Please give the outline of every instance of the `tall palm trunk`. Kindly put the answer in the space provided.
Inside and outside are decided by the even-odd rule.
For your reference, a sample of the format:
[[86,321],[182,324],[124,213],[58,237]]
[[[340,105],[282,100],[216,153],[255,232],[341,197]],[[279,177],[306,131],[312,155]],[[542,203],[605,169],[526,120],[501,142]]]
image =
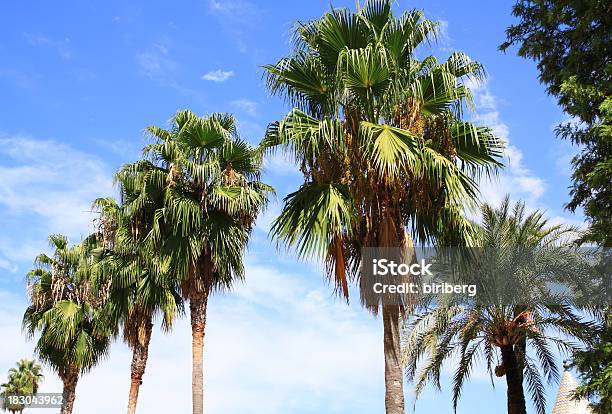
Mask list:
[[[385,304],[383,299],[382,313],[385,367],[385,414],[404,414],[403,367],[401,363],[400,322],[403,307],[398,302]],[[397,249],[397,261],[406,261],[411,264],[416,262],[416,256],[410,234],[402,230],[400,225],[393,221],[394,211],[386,208],[386,202],[383,210],[388,216],[382,220],[379,235],[379,242],[381,247]]]
[[69,368],[61,377],[63,383],[62,404],[60,411],[60,414],[72,414],[76,393],[76,388],[79,377],[78,370],[73,368]]
[[192,398],[193,414],[203,414],[203,351],[206,320],[206,316],[208,297],[208,292],[204,292],[196,295],[190,299],[190,310],[192,333]]
[[526,405],[522,381],[523,377],[522,372],[520,372],[520,365],[513,347],[512,345],[501,346],[502,361],[504,366],[507,385],[507,402],[508,414],[526,414]]
[[148,351],[151,338],[153,325],[151,320],[147,320],[144,324],[142,331],[132,349],[133,355],[131,366],[131,379],[129,396],[128,401],[128,414],[136,414],[137,401],[140,387],[145,371],[148,358]]
[[400,358],[400,307],[396,305],[384,305],[382,311],[384,338],[385,378],[385,404],[386,414],[404,414],[403,370]]

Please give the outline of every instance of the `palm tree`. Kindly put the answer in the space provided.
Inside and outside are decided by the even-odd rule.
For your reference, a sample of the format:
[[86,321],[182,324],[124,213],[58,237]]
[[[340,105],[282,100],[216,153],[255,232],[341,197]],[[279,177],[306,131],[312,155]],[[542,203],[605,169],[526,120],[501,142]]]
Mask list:
[[2,397],[2,409],[11,413],[22,413],[25,407],[25,405],[11,399],[11,397],[15,397],[31,395],[28,391],[27,385],[22,378],[9,378],[9,381],[0,385],[1,392],[0,393],[0,397]]
[[[288,246],[295,246],[301,256],[315,256],[327,262],[328,276],[347,300],[349,280],[357,280],[362,248],[372,247],[411,248],[415,241],[460,244],[470,242],[471,224],[464,218],[464,209],[473,206],[479,194],[475,180],[483,173],[492,174],[501,166],[502,144],[489,129],[462,120],[465,103],[471,102],[465,79],[481,80],[485,74],[481,66],[462,53],[455,52],[443,64],[431,55],[419,61],[414,54],[418,46],[436,36],[437,24],[424,18],[421,11],[409,11],[396,18],[391,11],[391,0],[369,1],[355,12],[344,9],[333,9],[317,20],[299,23],[295,31],[294,53],[275,64],[266,66],[268,86],[272,93],[282,96],[295,107],[285,118],[269,126],[262,147],[271,151],[279,147],[295,159],[304,175],[304,184],[285,199],[283,211],[273,224],[272,235]],[[403,377],[400,356],[399,324],[405,309],[401,304],[384,303],[366,305],[374,313],[382,312],[384,334],[386,413],[404,413]],[[362,302],[369,287],[361,285]],[[415,260],[414,254],[408,253],[409,260]]]
[[9,383],[14,377],[19,382],[27,384],[27,388],[32,395],[35,395],[38,391],[39,384],[44,378],[40,364],[33,360],[22,359],[17,363],[17,367],[9,369]]
[[[464,301],[444,295],[434,295],[423,302],[419,312],[407,325],[404,337],[404,356],[407,378],[416,381],[417,398],[429,380],[439,388],[442,365],[449,359],[458,361],[453,380],[453,405],[456,409],[463,387],[478,359],[483,359],[493,382],[493,374],[506,377],[508,414],[527,414],[523,383],[525,379],[538,414],[545,414],[545,393],[542,374],[551,382],[559,379],[559,372],[551,346],[569,352],[577,350],[576,340],[587,341],[594,324],[582,318],[569,298],[550,289],[550,282],[564,283],[581,273],[580,268],[586,263],[582,252],[573,242],[577,233],[574,228],[551,224],[538,209],[528,215],[524,202],[518,202],[512,208],[507,197],[498,209],[486,204],[482,206],[482,223],[478,230],[475,246],[480,250],[461,262],[461,272],[478,276],[474,279],[483,282],[488,295],[476,301]],[[496,359],[500,363],[494,367]]]
[[144,148],[149,160],[140,164],[147,172],[144,182],[150,186],[163,189],[164,207],[155,211],[155,223],[145,238],[152,251],[161,251],[164,257],[169,257],[171,267],[180,277],[182,295],[189,303],[192,332],[192,393],[194,414],[203,414],[203,349],[208,299],[216,290],[230,289],[234,282],[243,279],[242,257],[256,217],[266,205],[272,188],[259,181],[261,170],[261,154],[238,137],[234,118],[227,114],[214,114],[200,118],[189,111],[179,111],[172,120],[172,128],[168,130],[153,126],[146,129],[156,142]]
[[15,404],[8,398],[11,396],[31,396],[36,395],[40,381],[44,378],[41,372],[41,366],[33,360],[22,359],[17,363],[17,367],[9,369],[8,382],[0,385],[2,391],[0,394],[3,398],[3,404],[2,408],[13,413],[20,412],[25,408],[23,404]]
[[168,261],[147,249],[143,240],[150,230],[154,222],[153,215],[157,209],[163,207],[162,192],[150,187],[143,188],[142,183],[146,184],[147,171],[142,169],[142,163],[127,164],[116,176],[121,192],[122,204],[120,205],[112,198],[97,199],[93,204],[100,212],[100,232],[103,236],[107,250],[102,261],[102,284],[110,282],[109,297],[105,307],[109,320],[113,321],[114,326],[122,326],[124,339],[133,351],[128,402],[128,414],[135,414],[139,390],[145,372],[155,316],[161,315],[163,330],[169,330],[176,315],[182,312],[182,304],[177,277],[170,270]]
[[93,251],[96,247],[95,237],[91,237],[74,246],[69,246],[66,236],[54,234],[49,237],[49,242],[54,251],[52,257],[42,253],[35,260],[36,267],[28,274],[29,291],[31,302],[25,313],[23,321],[24,328],[30,337],[38,334],[36,351],[41,360],[49,365],[59,376],[63,383],[63,397],[61,414],[71,414],[74,405],[76,385],[81,374],[93,368],[102,357],[106,355],[110,342],[108,328],[105,321],[101,316],[100,308],[104,301],[103,297],[94,293],[90,280],[93,262]]

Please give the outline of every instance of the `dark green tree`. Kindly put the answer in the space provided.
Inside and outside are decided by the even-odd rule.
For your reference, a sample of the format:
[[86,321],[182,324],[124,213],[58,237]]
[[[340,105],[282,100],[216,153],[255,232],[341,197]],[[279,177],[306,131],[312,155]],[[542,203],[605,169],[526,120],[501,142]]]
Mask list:
[[582,382],[576,393],[577,397],[588,397],[592,402],[591,406],[595,414],[606,414],[612,412],[612,319],[611,317],[598,333],[597,340],[592,347],[584,351],[575,352],[572,365],[579,373],[580,378]]
[[581,206],[590,222],[590,230],[583,240],[606,246],[612,245],[612,134],[612,100],[610,96],[612,68],[611,60],[612,52],[612,3],[604,0],[520,0],[514,5],[512,13],[521,20],[508,28],[506,42],[499,46],[503,51],[514,45],[518,46],[518,56],[535,60],[539,69],[541,82],[545,84],[549,93],[557,98],[559,104],[574,120],[558,126],[556,132],[559,137],[570,140],[581,148],[580,153],[575,156],[572,162],[574,168],[571,195],[567,208],[573,212]]
[[[520,19],[518,23],[508,28],[506,41],[500,47],[503,51],[513,45],[518,46],[519,56],[537,61],[541,81],[547,86],[548,92],[557,98],[559,104],[575,121],[559,125],[556,131],[559,137],[570,140],[581,147],[581,152],[573,158],[573,182],[567,209],[574,211],[581,206],[590,222],[590,229],[583,239],[607,247],[612,246],[612,116],[612,100],[610,96],[612,68],[611,60],[612,38],[612,2],[601,0],[519,0],[513,8],[513,14]],[[602,412],[609,412],[611,374],[604,369],[610,365],[610,354],[604,350],[612,348],[611,333],[600,336],[594,347],[576,355],[575,364],[583,381],[582,394],[590,397],[599,396],[603,404],[608,400],[607,411],[605,407]]]

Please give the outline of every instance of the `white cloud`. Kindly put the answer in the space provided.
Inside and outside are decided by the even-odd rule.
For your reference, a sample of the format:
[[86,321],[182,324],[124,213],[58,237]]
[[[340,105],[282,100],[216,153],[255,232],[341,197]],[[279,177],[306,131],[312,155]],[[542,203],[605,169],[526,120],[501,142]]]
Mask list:
[[234,72],[230,70],[229,71],[225,71],[220,69],[212,71],[211,71],[203,75],[201,79],[210,81],[219,82],[223,82],[227,80],[234,75]]
[[[548,187],[546,180],[537,174],[524,163],[524,155],[521,149],[511,143],[510,136],[510,128],[503,122],[498,107],[498,98],[492,94],[487,83],[479,85],[474,82],[467,82],[474,96],[474,102],[476,109],[476,113],[472,118],[476,123],[491,127],[495,133],[505,141],[506,145],[504,163],[506,164],[504,169],[500,171],[499,175],[491,180],[483,180],[479,183],[482,201],[495,205],[499,205],[505,196],[509,193],[512,201],[524,200],[529,210],[559,211],[546,203],[546,194]],[[557,215],[551,218],[551,224],[562,224],[585,228],[585,222],[573,215]],[[556,151],[562,153],[556,161],[557,171],[561,174],[568,174],[568,149],[566,145],[562,150]],[[556,142],[550,144],[557,147],[564,145]]]
[[[46,236],[51,233],[63,233],[76,241],[82,236],[93,230],[91,207],[91,202],[96,198],[113,194],[112,181],[113,171],[101,161],[95,157],[53,140],[40,140],[24,137],[0,137],[0,215],[7,231],[0,232],[0,259],[12,262],[32,261],[34,257],[46,244]],[[14,263],[2,267],[13,269]]]
[[442,19],[437,19],[438,27],[437,46],[441,51],[446,52],[450,52],[454,51],[453,44],[453,40],[449,33],[449,24],[448,20]]
[[234,16],[227,16],[236,19],[240,19],[247,15],[250,15],[256,13],[257,9],[255,4],[249,1],[245,0],[209,0],[209,9],[212,13],[225,14],[229,14],[233,12]]
[[0,269],[3,269],[8,271],[12,273],[14,273],[17,271],[18,267],[14,264],[10,262],[7,260],[0,258]]
[[267,235],[271,229],[273,221],[278,217],[281,212],[281,202],[277,199],[272,199],[269,203],[265,212],[258,217],[256,224],[256,228],[262,232]]
[[[369,412],[381,403],[383,378],[381,323],[356,304],[349,307],[340,299],[335,299],[319,274],[304,274],[282,273],[276,268],[252,264],[247,266],[247,281],[230,293],[216,295],[210,302],[205,347],[205,406],[207,412],[234,414],[278,414],[290,412],[358,412],[361,407],[372,407]],[[139,411],[151,414],[171,412],[190,412],[191,339],[188,317],[178,320],[172,333],[165,335],[156,329],[151,346],[149,362],[139,398]],[[79,381],[75,413],[121,412],[126,404],[129,381],[130,352],[123,343],[117,343],[113,347],[109,358]],[[0,356],[0,376],[19,359],[32,355],[33,344],[23,340],[20,332],[20,322],[25,302],[0,290],[0,336],[12,339]],[[54,374],[47,370],[41,392],[58,392],[61,386]]]
[[502,121],[498,106],[498,99],[491,92],[487,83],[481,84],[469,80],[467,83],[473,94],[476,112],[471,118],[477,123],[489,127],[506,143],[505,156],[505,169],[500,172],[499,176],[490,181],[481,182],[480,186],[483,201],[498,205],[506,194],[510,194],[513,199],[524,199],[531,204],[537,204],[547,188],[545,180],[537,175],[523,164],[523,151],[510,143],[510,128]]
[[297,164],[286,154],[282,151],[277,151],[267,156],[264,161],[264,169],[278,175],[296,174],[300,174]]
[[244,98],[242,99],[236,100],[231,102],[231,104],[240,110],[254,117],[257,113],[257,108],[258,106],[256,102]]

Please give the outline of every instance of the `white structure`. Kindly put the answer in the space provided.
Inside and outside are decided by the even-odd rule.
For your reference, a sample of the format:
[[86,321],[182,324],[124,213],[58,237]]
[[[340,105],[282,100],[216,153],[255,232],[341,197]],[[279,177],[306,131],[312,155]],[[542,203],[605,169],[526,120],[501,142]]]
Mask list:
[[573,400],[572,395],[578,384],[576,380],[569,371],[565,371],[561,380],[555,404],[553,409],[552,414],[592,414],[592,411],[589,407],[588,401],[583,399],[579,400]]

